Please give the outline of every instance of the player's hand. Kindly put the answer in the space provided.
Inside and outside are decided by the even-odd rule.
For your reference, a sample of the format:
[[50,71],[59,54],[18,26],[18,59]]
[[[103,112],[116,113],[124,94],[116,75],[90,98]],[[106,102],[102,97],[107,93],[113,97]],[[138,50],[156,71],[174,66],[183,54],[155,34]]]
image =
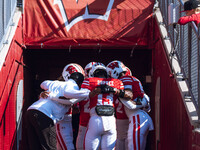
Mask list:
[[104,85],[100,85],[101,91],[101,93],[116,93],[116,89],[106,84],[102,84]]
[[124,99],[125,100],[131,100],[133,98],[133,94],[132,90],[128,89],[122,90],[117,89],[116,95],[119,97]]
[[101,93],[101,89],[102,88],[98,87],[96,88],[92,91],[89,93],[89,98],[91,98]]
[[45,92],[41,92],[39,96],[39,98],[44,98],[44,99],[48,97],[50,93],[51,92],[43,91]]
[[142,98],[141,97],[137,97],[134,101],[136,105],[142,105]]
[[126,89],[124,94],[124,98],[128,99],[132,99],[133,98],[133,94],[132,90]]
[[144,107],[148,106],[148,103],[146,99],[144,98],[138,97],[134,100],[132,101],[134,101],[136,105],[142,105]]

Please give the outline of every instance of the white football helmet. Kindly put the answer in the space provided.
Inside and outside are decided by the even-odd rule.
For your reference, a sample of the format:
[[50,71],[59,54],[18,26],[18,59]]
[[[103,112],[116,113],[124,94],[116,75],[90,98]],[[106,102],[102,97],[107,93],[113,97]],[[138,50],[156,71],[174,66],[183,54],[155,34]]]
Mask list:
[[62,74],[62,78],[63,77],[65,81],[67,81],[72,73],[76,72],[80,72],[81,73],[85,76],[85,74],[83,68],[79,65],[75,63],[71,63],[67,65],[66,65],[63,70]]
[[125,75],[128,76],[132,76],[132,74],[131,70],[127,67],[126,66],[127,71]]
[[118,79],[121,72],[127,72],[126,66],[120,61],[116,60],[111,62],[107,65],[107,71],[108,75],[112,78]]
[[94,77],[94,73],[97,69],[101,69],[106,71],[107,72],[105,65],[102,63],[98,62],[94,64],[89,72],[89,77]]
[[84,69],[85,75],[87,77],[89,77],[89,72],[94,64],[98,63],[96,62],[91,62],[87,64]]

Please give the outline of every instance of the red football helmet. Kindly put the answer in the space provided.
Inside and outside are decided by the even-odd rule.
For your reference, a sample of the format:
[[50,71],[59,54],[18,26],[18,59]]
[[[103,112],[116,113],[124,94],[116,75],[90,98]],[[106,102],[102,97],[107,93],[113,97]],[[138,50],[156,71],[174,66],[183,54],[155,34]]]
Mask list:
[[118,79],[121,72],[127,72],[126,66],[120,61],[116,60],[111,62],[107,65],[107,72],[109,76],[113,78]]
[[66,65],[63,70],[62,75],[65,81],[67,81],[68,80],[70,75],[75,72],[79,72],[83,74],[85,77],[85,74],[83,68],[79,65],[75,63],[71,63],[67,65]]

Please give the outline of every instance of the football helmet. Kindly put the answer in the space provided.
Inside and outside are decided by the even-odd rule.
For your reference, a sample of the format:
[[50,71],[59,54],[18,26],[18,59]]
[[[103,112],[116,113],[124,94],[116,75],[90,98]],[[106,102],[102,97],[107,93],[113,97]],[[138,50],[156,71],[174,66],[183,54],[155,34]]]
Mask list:
[[84,69],[85,75],[87,77],[89,77],[89,72],[94,64],[98,63],[96,62],[91,62],[87,64]]
[[127,71],[125,75],[128,76],[132,76],[132,74],[131,70],[127,67],[126,66]]
[[67,65],[66,65],[63,70],[62,74],[62,78],[63,77],[65,81],[67,81],[72,73],[77,72],[82,73],[85,77],[85,74],[83,68],[79,65],[75,63],[71,63]]
[[120,73],[124,72],[128,72],[127,71],[126,67],[121,61],[115,60],[111,62],[106,66],[108,67],[106,67],[108,75],[112,78],[118,79],[120,75]]
[[99,69],[104,70],[105,70],[107,74],[107,71],[105,65],[103,63],[97,62],[92,66],[92,67],[90,71],[89,72],[89,77],[94,77],[94,75],[95,71]]

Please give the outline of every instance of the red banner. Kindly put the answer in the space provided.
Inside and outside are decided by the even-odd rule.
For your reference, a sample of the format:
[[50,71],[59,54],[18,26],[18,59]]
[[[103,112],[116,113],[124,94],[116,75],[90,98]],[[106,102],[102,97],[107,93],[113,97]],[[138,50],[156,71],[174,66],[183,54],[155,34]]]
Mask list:
[[149,21],[152,14],[154,1],[152,0],[24,0],[23,30],[24,34],[24,42],[26,46],[30,46],[53,47],[58,47],[62,45],[62,47],[70,46],[87,45],[147,45],[148,43],[149,31]]

